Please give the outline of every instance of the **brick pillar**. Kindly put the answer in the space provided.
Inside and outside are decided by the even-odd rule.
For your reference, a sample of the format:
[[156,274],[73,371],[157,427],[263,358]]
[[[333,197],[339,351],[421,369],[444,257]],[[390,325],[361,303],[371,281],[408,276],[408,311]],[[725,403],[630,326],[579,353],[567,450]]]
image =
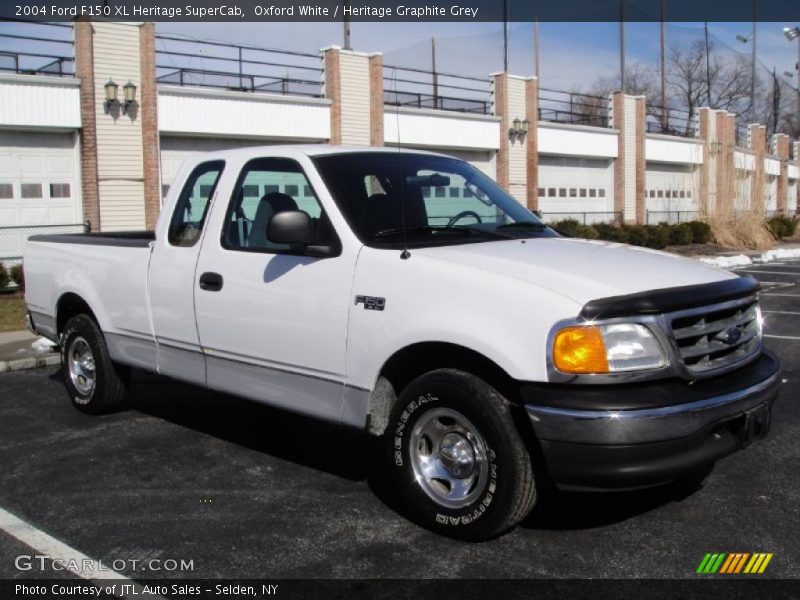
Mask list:
[[370,146],[384,146],[384,90],[383,67],[383,56],[379,53],[375,53],[369,57],[370,93]]
[[[530,93],[536,91],[536,87],[531,78],[524,78],[503,72],[493,74],[493,113],[500,118],[500,141],[496,159],[497,182],[522,204],[534,209],[537,201],[535,188],[532,200],[528,177],[531,167],[529,149],[533,148],[534,163],[533,168],[535,174],[536,124],[537,118],[532,109],[536,109],[536,99],[532,101]],[[528,132],[513,135],[510,130],[516,119],[529,122]],[[533,184],[537,183],[534,176]]]
[[735,203],[735,165],[734,161],[735,145],[735,115],[719,109],[716,113],[716,131],[718,144],[716,176],[716,209],[718,213],[733,216]]
[[698,197],[698,205],[701,218],[713,215],[714,211],[715,189],[710,183],[715,180],[715,161],[711,159],[715,154],[714,147],[716,136],[716,121],[712,117],[712,111],[706,107],[701,107],[698,112],[698,136],[702,143],[703,161],[700,170]]
[[510,121],[507,111],[507,102],[508,74],[504,72],[492,74],[492,85],[493,111],[494,115],[500,117],[499,146],[496,156],[496,181],[505,190],[509,190],[509,148],[510,144],[509,135]]
[[383,141],[383,111],[382,57],[377,54],[369,54],[341,49],[335,45],[321,50],[324,57],[324,66],[325,96],[331,100],[331,144],[338,144],[370,146]]
[[773,135],[773,140],[774,154],[780,158],[780,171],[777,183],[777,210],[786,215],[787,204],[788,184],[788,161],[790,157],[790,141],[788,135],[780,133]]
[[80,111],[81,115],[80,150],[83,219],[88,221],[92,230],[100,230],[100,214],[98,185],[97,146],[93,57],[93,35],[92,24],[88,19],[80,18],[74,24],[75,46],[75,73],[80,82]]
[[630,96],[617,91],[611,94],[611,114],[612,126],[618,130],[618,153],[614,167],[614,211],[623,213],[623,221],[629,223],[646,223],[645,176],[646,172],[645,151],[645,98],[641,96]]
[[526,165],[527,187],[527,207],[531,210],[538,210],[538,96],[538,78],[532,77],[526,81],[525,87],[526,109],[526,117],[530,122],[528,131],[526,135]]
[[139,29],[140,61],[140,86],[139,114],[141,119],[142,137],[145,214],[145,224],[147,229],[154,229],[161,207],[160,158],[160,151],[157,106],[158,102],[156,71],[155,27],[153,22],[146,22]]
[[754,160],[753,174],[751,179],[750,200],[750,207],[753,212],[763,212],[765,200],[765,187],[766,183],[765,166],[764,162],[766,150],[766,126],[758,124],[750,124],[748,127],[748,147],[753,152]]

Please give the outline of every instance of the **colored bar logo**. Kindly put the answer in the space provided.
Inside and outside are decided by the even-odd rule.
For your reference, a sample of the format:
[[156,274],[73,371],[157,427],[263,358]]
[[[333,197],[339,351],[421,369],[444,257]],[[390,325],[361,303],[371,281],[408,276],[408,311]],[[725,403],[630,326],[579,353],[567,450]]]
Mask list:
[[706,553],[696,571],[699,574],[760,574],[765,572],[767,566],[773,557],[773,553]]

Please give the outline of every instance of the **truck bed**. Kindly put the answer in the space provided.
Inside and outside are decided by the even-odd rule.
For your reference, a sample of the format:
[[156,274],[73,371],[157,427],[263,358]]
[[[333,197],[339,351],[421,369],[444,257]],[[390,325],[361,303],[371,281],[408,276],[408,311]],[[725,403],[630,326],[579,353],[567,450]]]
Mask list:
[[79,244],[109,246],[136,247],[146,247],[150,242],[155,241],[155,232],[151,230],[140,230],[138,231],[100,232],[91,233],[36,235],[30,237],[28,241],[73,244]]

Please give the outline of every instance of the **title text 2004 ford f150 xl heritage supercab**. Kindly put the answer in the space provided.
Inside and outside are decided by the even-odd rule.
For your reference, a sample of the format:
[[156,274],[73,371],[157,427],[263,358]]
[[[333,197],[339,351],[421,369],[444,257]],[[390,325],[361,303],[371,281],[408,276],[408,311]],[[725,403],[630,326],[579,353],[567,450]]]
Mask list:
[[88,413],[99,413],[124,403],[128,368],[135,367],[373,433],[385,438],[386,462],[410,515],[430,528],[462,539],[481,540],[503,533],[523,519],[536,502],[534,475],[565,487],[628,488],[670,482],[766,435],[778,386],[779,362],[763,348],[756,282],[691,260],[619,244],[565,238],[547,227],[484,174],[462,160],[422,152],[318,146],[243,148],[189,158],[168,194],[155,232],[34,236],[26,247],[27,305],[34,330],[61,344],[65,384],[76,408]]

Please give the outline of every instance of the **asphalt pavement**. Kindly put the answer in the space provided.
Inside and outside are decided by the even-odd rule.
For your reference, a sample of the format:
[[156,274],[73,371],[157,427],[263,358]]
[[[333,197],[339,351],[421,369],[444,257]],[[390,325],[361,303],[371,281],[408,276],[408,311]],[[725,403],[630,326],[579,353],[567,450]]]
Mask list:
[[[719,462],[700,487],[678,484],[626,493],[552,493],[518,529],[498,539],[476,545],[453,541],[428,532],[404,519],[385,483],[374,441],[362,434],[171,381],[140,374],[132,385],[132,409],[100,417],[83,416],[69,405],[58,367],[0,373],[0,508],[82,554],[104,562],[125,561],[117,571],[129,577],[418,578],[630,578],[697,578],[696,569],[706,552],[767,552],[775,554],[762,577],[799,577],[800,566],[800,261],[784,261],[738,269],[764,282],[765,345],[781,355],[784,382],[774,410],[770,437]],[[0,578],[52,577],[50,570],[20,570],[14,559],[31,549],[0,531]],[[149,570],[140,565],[154,559],[161,565],[191,561],[191,569]]]

